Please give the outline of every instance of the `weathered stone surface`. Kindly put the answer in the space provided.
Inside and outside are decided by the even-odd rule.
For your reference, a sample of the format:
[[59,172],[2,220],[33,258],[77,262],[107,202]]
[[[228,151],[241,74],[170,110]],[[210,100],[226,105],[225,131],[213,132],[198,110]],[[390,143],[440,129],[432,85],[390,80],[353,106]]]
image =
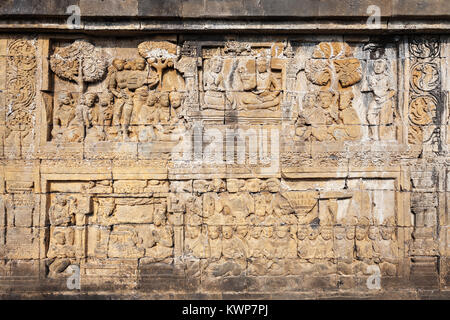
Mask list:
[[[74,289],[90,296],[107,293],[144,298],[178,297],[225,298],[318,298],[341,297],[426,298],[423,289],[445,299],[449,294],[449,131],[449,36],[436,33],[383,36],[390,28],[386,19],[394,16],[408,19],[441,17],[440,29],[445,30],[446,1],[411,3],[411,9],[402,1],[321,1],[115,1],[107,7],[103,1],[74,1],[87,16],[81,26],[96,37],[80,33],[49,33],[42,21],[60,21],[49,28],[62,27],[67,14],[51,1],[7,1],[0,3],[0,14],[21,23],[24,28],[31,25],[18,16],[34,16],[38,27],[34,33],[0,33],[0,296],[73,295]],[[300,27],[313,16],[343,32],[304,35],[277,31]],[[341,19],[366,20],[368,5],[380,5],[382,25],[372,33],[364,23],[350,27]],[[243,18],[252,17],[251,31],[277,26],[270,35],[259,34],[234,36],[230,31],[247,25]],[[201,29],[208,24],[221,33],[185,33],[193,28]],[[140,33],[147,30],[165,29],[165,33]],[[298,20],[285,23],[278,18],[294,17]],[[114,28],[118,38],[102,32]],[[121,21],[108,26],[110,16]],[[304,25],[305,30],[314,30],[314,23]],[[67,279],[79,279],[68,286]],[[165,18],[167,25],[157,24]]]

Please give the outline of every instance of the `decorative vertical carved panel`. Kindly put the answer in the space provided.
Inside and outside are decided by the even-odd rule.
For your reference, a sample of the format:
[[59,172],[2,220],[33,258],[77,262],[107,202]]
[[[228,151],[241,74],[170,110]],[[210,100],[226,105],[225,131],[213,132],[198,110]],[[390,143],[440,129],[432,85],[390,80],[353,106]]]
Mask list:
[[35,105],[37,74],[37,55],[36,40],[20,39],[8,39],[6,55],[7,60],[6,81],[7,86],[6,91],[6,122],[5,145],[7,157],[20,158],[30,151],[30,147],[32,147],[34,137],[35,115],[36,103]]
[[409,48],[411,68],[410,93],[410,102],[409,117],[410,123],[408,139],[409,143],[414,144],[428,143],[435,147],[437,152],[442,150],[441,131],[442,118],[444,113],[441,92],[440,41],[439,37],[416,37],[410,39]]

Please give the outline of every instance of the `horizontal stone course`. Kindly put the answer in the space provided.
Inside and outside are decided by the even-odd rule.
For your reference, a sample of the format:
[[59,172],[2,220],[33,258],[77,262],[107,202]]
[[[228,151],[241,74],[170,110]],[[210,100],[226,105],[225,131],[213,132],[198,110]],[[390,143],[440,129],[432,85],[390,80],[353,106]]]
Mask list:
[[236,0],[114,0],[107,1],[102,0],[4,0],[0,5],[0,16],[67,16],[66,8],[71,5],[78,5],[83,15],[94,17],[138,17],[142,18],[149,17],[158,18],[162,17],[171,18],[228,18],[251,17],[262,19],[281,17],[299,18],[362,17],[368,16],[368,7],[374,5],[380,8],[382,17],[439,17],[448,18],[450,14],[450,2],[446,0],[430,0],[426,1],[414,0],[364,0],[360,1],[350,0],[248,0],[244,1]]

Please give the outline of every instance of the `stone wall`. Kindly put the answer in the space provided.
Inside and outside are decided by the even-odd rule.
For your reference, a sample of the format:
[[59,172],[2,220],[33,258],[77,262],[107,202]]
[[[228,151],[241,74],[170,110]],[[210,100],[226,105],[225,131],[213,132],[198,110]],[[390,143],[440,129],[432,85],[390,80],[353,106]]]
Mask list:
[[[155,298],[249,298],[385,297],[392,298],[449,297],[450,214],[448,209],[449,71],[448,0],[405,5],[405,1],[377,1],[382,8],[382,25],[376,30],[364,28],[365,2],[358,2],[353,11],[330,9],[333,1],[308,1],[307,11],[287,0],[275,7],[272,1],[238,2],[246,7],[241,12],[234,1],[115,1],[107,8],[94,1],[74,1],[86,13],[78,30],[65,26],[65,9],[50,1],[5,1],[0,6],[0,113],[0,297],[32,297],[74,295]],[[252,27],[261,31],[273,24],[281,28],[270,33],[232,32],[246,25],[240,14],[254,18]],[[171,17],[174,28],[161,32],[155,21]],[[323,28],[319,36],[313,28],[351,16],[356,19]],[[216,32],[191,32],[207,25],[216,25]],[[79,274],[80,288],[73,288],[68,281]],[[290,23],[302,29],[285,33]],[[143,23],[155,24],[144,34]],[[292,17],[286,25],[275,18]],[[415,23],[420,32],[407,31]]]

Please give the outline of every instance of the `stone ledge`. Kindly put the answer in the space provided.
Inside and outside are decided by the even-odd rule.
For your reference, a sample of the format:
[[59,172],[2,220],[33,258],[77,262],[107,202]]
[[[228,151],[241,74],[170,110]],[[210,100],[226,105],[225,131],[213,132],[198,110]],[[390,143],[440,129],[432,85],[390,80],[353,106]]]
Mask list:
[[370,5],[375,5],[381,8],[381,17],[409,17],[413,18],[436,17],[450,17],[450,2],[446,0],[362,0],[358,1],[352,0],[282,0],[278,1],[266,0],[188,0],[184,1],[176,0],[112,0],[108,1],[98,0],[3,0],[0,6],[0,16],[67,16],[66,8],[71,5],[76,5],[80,7],[82,15],[97,17],[138,17],[143,18],[147,17],[186,18],[247,18],[251,17],[263,19],[268,19],[276,17],[285,17],[296,18],[303,17],[320,18],[343,17],[353,18],[358,17],[366,17],[370,15],[367,11]]
[[106,19],[99,20],[91,18],[82,19],[80,27],[73,29],[68,26],[65,19],[57,18],[41,18],[25,19],[9,17],[0,21],[0,31],[9,32],[62,32],[66,34],[87,33],[116,34],[156,33],[172,34],[179,33],[187,34],[199,32],[205,33],[232,32],[247,33],[284,34],[304,34],[312,32],[319,34],[339,33],[346,34],[408,34],[412,31],[428,33],[447,33],[450,28],[450,19],[416,19],[400,18],[382,19],[379,28],[368,28],[365,20],[358,19],[346,20],[338,19],[310,20],[312,19],[278,21],[274,19],[265,21],[255,20],[248,20],[244,21],[238,20],[210,19],[186,19],[182,20],[170,19]]

